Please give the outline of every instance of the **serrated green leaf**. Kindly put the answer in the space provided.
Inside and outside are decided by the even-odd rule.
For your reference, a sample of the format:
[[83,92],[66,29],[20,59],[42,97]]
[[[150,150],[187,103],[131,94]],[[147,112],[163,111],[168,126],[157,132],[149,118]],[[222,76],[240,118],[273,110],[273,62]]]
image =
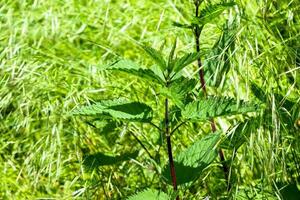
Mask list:
[[173,22],[173,26],[179,27],[180,28],[191,29],[194,27],[192,25],[186,24],[182,24],[177,22]]
[[164,85],[164,80],[160,77],[154,72],[150,69],[146,69],[141,67],[135,63],[129,60],[120,60],[104,68],[106,70],[112,70],[125,72],[131,74],[129,75],[134,75],[140,78],[143,78],[148,80],[153,81],[159,84]]
[[150,68],[154,73],[154,74],[160,78],[163,82],[161,83],[165,82],[165,78],[163,73],[159,67],[158,65],[154,65]]
[[176,157],[176,161],[183,164],[187,166],[196,167],[203,166],[202,163],[209,163],[213,161],[214,159],[214,155],[212,155],[213,150],[215,149],[216,145],[220,139],[221,133],[222,132],[218,132],[216,133],[211,133],[206,136],[200,140],[196,142],[191,146],[189,147],[184,151],[179,153]]
[[225,97],[210,97],[206,98],[203,98],[199,100],[190,103],[186,106],[185,107],[182,113],[183,118],[187,120],[195,121],[208,120],[215,117],[223,116],[227,116],[239,114],[242,114],[250,112],[254,112],[258,110],[258,105],[253,103],[241,101],[238,104],[237,100],[231,98]]
[[208,4],[205,8],[200,11],[200,15],[199,17],[195,17],[192,21],[192,24],[195,24],[203,26],[204,25],[208,23],[210,23],[216,18],[220,16],[225,10],[230,8],[236,5],[236,3],[234,2],[220,2],[222,3],[214,4]]
[[128,153],[122,154],[124,155],[115,156],[111,155],[107,155],[103,153],[98,153],[84,156],[83,163],[84,167],[89,170],[92,170],[97,168],[101,166],[117,164],[117,163],[129,160],[138,156],[138,151],[130,153]]
[[194,79],[190,79],[183,77],[180,78],[172,82],[170,87],[168,88],[162,88],[160,92],[164,95],[171,99],[175,105],[179,107],[179,108],[183,108],[184,106],[184,100],[186,97],[186,95],[194,89],[198,81]]
[[127,200],[168,200],[170,199],[168,195],[161,191],[159,191],[152,189],[148,189],[146,190],[145,190],[141,192],[137,193],[137,194],[127,198]]
[[164,58],[163,57],[162,53],[151,47],[143,45],[140,46],[145,50],[145,51],[152,59],[160,68],[162,71],[163,73],[167,68],[167,64]]
[[175,39],[171,50],[169,54],[168,63],[168,67],[167,67],[170,72],[173,68],[174,62],[173,58],[174,58],[175,51],[177,43],[177,39]]
[[[210,165],[217,156],[216,146],[220,139],[220,132],[212,133],[208,135],[200,140],[196,142],[185,150],[181,152],[176,156],[174,160],[177,182],[178,185],[190,182],[198,178],[206,167]],[[171,184],[170,170],[169,166],[165,166],[163,173],[164,177],[169,181],[167,182]]]
[[202,54],[203,53],[188,53],[186,54],[180,58],[178,58],[173,62],[175,62],[174,66],[173,71],[175,74],[177,73],[190,64],[197,60]]
[[169,121],[171,129],[174,129],[177,124],[178,126],[178,122],[180,122],[181,116],[181,110],[180,108],[176,106],[172,106],[171,108],[170,106],[169,113],[169,117],[170,123]]
[[143,103],[137,102],[131,102],[124,99],[117,99],[113,100],[104,100],[88,106],[84,106],[73,111],[72,113],[75,114],[79,115],[102,116],[109,118],[127,121],[140,122],[150,122],[152,119],[153,112],[151,107]]

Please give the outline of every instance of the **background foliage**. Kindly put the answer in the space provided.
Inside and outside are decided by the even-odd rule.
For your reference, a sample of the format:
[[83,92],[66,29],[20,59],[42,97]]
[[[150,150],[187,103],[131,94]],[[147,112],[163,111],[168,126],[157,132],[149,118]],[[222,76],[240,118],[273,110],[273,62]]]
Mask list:
[[[117,77],[108,72],[102,71],[101,67],[120,56],[131,59],[145,66],[153,65],[135,42],[145,42],[156,48],[162,47],[162,52],[169,52],[174,38],[178,38],[178,53],[191,52],[194,48],[194,37],[189,31],[172,26],[173,21],[186,22],[185,14],[193,13],[192,1],[176,0],[159,1],[129,0],[99,0],[89,1],[81,0],[53,1],[31,0],[0,0],[0,7],[0,165],[0,197],[4,199],[18,199],[49,198],[68,199],[74,197],[85,199],[102,198],[121,199],[148,187],[163,188],[164,184],[160,182],[154,170],[153,164],[147,159],[145,151],[136,144],[134,134],[140,137],[150,149],[160,142],[160,136],[150,126],[135,124],[127,125],[117,121],[96,123],[92,126],[68,114],[79,104],[88,104],[94,100],[124,97],[149,103],[154,108],[162,104],[153,89],[137,78],[121,73]],[[203,51],[211,47],[216,47],[214,51],[203,55],[206,60],[206,66],[215,67],[214,71],[207,70],[208,90],[210,94],[220,94],[241,99],[254,99],[266,105],[258,117],[250,118],[253,127],[249,128],[247,140],[237,151],[227,150],[226,154],[232,166],[231,177],[234,187],[231,196],[237,199],[293,199],[293,192],[297,193],[297,183],[300,171],[299,156],[300,81],[299,74],[300,51],[299,22],[300,4],[299,0],[261,1],[237,0],[239,6],[226,12],[212,24],[207,24],[201,37]],[[220,167],[216,163],[197,183],[198,187],[191,188],[185,194],[185,199],[200,199],[208,195],[214,199],[227,197],[225,185]],[[180,151],[209,132],[209,126],[203,123],[199,125],[193,124],[186,125],[193,132],[186,132],[184,126],[174,137],[173,149],[175,153]],[[119,164],[109,166],[104,163],[97,163],[102,168],[88,169],[84,164],[88,161],[87,156],[94,155],[111,159],[120,152],[136,152],[139,156],[123,163],[128,157],[119,158]],[[217,118],[219,129],[226,130],[234,125],[236,118]],[[235,43],[230,52],[226,54],[217,47],[226,46],[233,34]],[[234,30],[226,37],[222,37],[225,22],[233,24]],[[214,63],[215,58],[225,57],[227,69]],[[191,77],[197,70],[196,66],[185,69],[184,73]]]

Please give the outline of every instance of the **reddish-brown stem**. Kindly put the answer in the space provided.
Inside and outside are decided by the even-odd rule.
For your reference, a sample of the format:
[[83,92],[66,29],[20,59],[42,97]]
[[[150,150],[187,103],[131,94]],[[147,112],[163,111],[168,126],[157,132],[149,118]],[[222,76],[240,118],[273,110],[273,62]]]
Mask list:
[[[227,165],[225,162],[225,158],[223,150],[220,147],[219,152],[219,156],[221,161],[225,179],[227,182],[228,186],[227,190],[230,190],[231,186],[229,182],[229,170]],[[205,97],[207,94],[206,85],[204,75],[204,70],[202,66],[201,58],[199,57],[197,61],[198,66],[199,70],[199,79],[201,83],[201,87]],[[199,52],[200,52],[200,38],[201,32],[203,27],[199,27],[198,25],[196,26],[195,26],[193,30],[194,32],[196,47],[196,51]],[[195,14],[196,17],[199,17],[199,10],[200,2],[199,0],[195,0],[195,5],[196,9]],[[211,130],[214,132],[216,132],[216,125],[213,119],[211,119]]]
[[[165,132],[167,143],[167,147],[169,160],[170,172],[171,177],[173,186],[174,192],[177,192],[177,188],[176,175],[175,168],[172,151],[171,139],[170,135],[169,120],[169,105],[167,97],[165,100]],[[177,195],[176,200],[179,200],[179,196],[178,197]]]

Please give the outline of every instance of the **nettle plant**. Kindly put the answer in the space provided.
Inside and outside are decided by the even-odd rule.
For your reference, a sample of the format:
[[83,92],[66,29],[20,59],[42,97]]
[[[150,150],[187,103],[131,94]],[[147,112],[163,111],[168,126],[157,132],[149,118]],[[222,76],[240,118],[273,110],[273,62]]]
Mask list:
[[[213,119],[217,117],[244,114],[257,111],[258,105],[224,96],[208,96],[206,89],[204,72],[201,59],[205,54],[200,51],[200,45],[199,38],[205,24],[210,23],[212,19],[217,17],[226,9],[236,5],[230,1],[230,3],[210,4],[199,12],[201,1],[194,1],[196,8],[196,16],[192,18],[191,24],[187,25],[186,24],[174,23],[175,26],[189,29],[193,31],[195,38],[196,51],[191,53],[187,53],[179,57],[175,56],[175,50],[177,45],[175,41],[167,58],[159,51],[148,46],[140,45],[155,63],[155,65],[149,68],[143,67],[129,60],[124,59],[120,59],[103,68],[103,70],[116,71],[124,72],[138,77],[148,83],[149,81],[157,86],[154,88],[163,102],[163,107],[164,113],[156,113],[163,109],[154,109],[145,103],[123,98],[99,101],[91,105],[81,107],[74,110],[73,114],[96,117],[99,120],[110,120],[122,121],[126,123],[144,123],[156,128],[164,138],[164,144],[168,160],[168,164],[164,166],[164,162],[160,163],[156,163],[156,173],[159,173],[161,179],[173,187],[173,193],[168,193],[153,189],[145,190],[128,198],[129,200],[140,199],[179,199],[180,193],[179,185],[183,188],[191,187],[200,176],[205,169],[215,160],[219,153],[226,179],[228,176],[228,168],[225,164],[224,154],[220,148],[220,146],[228,148],[238,148],[246,140],[243,134],[237,134],[230,138],[225,136],[226,134],[216,130],[216,125]],[[174,156],[172,149],[172,135],[183,125],[189,123],[200,123],[209,122],[212,128],[212,132],[206,135],[187,148],[179,152]],[[226,29],[213,47],[208,55],[211,56],[225,50],[218,62],[211,62],[206,65],[210,65],[224,74],[227,70],[224,65],[229,65],[226,52],[234,37],[231,30]],[[92,157],[87,157],[84,162],[96,166],[107,165],[137,157],[138,153],[133,153],[114,157],[110,157],[103,154]],[[199,68],[199,81],[192,77],[186,77],[183,72],[186,67],[197,61]],[[159,162],[150,153],[143,143],[138,140],[150,159],[154,162]],[[234,127],[243,131],[248,121]],[[160,119],[154,119],[156,115]],[[202,92],[198,91],[200,86]],[[155,123],[163,121],[163,123]]]

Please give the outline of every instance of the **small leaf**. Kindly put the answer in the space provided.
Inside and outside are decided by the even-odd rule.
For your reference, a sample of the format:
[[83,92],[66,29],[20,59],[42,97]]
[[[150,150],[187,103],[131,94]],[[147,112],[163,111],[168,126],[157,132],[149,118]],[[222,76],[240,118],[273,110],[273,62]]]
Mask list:
[[122,155],[118,156],[105,155],[104,153],[99,153],[88,155],[84,157],[83,165],[89,170],[92,170],[97,168],[101,166],[117,164],[117,163],[129,160],[138,156],[138,151],[131,153],[126,153]]
[[240,114],[251,112],[254,112],[258,110],[258,105],[251,103],[247,103],[243,101],[237,102],[237,100],[231,98],[225,97],[209,97],[207,98],[203,98],[199,100],[190,103],[186,106],[185,107],[182,113],[183,118],[187,120],[198,121],[204,120],[208,120],[212,118],[222,116],[226,116]]
[[173,68],[173,63],[174,65],[173,58],[174,56],[177,43],[177,39],[175,39],[171,50],[169,56],[168,63],[168,67],[167,67],[170,72]]
[[137,194],[127,198],[127,200],[168,200],[170,199],[168,195],[161,191],[159,191],[152,189],[148,189],[146,190],[145,190],[141,192],[137,193]]
[[176,74],[177,73],[190,64],[197,60],[202,54],[203,53],[188,53],[186,54],[180,58],[177,58],[175,61],[173,72]]
[[173,130],[176,126],[181,120],[181,112],[180,108],[176,106],[172,106],[171,108],[170,106],[169,113],[170,119],[169,117],[170,122],[170,126]]
[[148,80],[153,81],[159,84],[164,85],[164,80],[160,77],[154,72],[150,69],[145,69],[139,66],[135,63],[129,60],[120,60],[116,62],[115,62],[109,66],[108,66],[103,69],[108,70],[112,70],[125,72],[131,74],[129,75],[134,75],[140,78],[143,78]]
[[155,64],[156,65],[151,66],[150,68],[156,76],[160,78],[161,82],[162,85],[165,81],[165,78],[163,73],[159,67],[159,66]]
[[177,22],[173,22],[173,26],[179,27],[180,28],[191,29],[194,27],[192,25],[186,24],[182,24]]
[[127,121],[140,122],[150,122],[152,119],[152,108],[147,105],[143,103],[137,102],[131,102],[124,99],[117,99],[113,100],[104,100],[88,106],[84,106],[73,111],[72,114],[82,115],[99,116],[104,116],[104,117],[109,119],[109,118]]
[[213,20],[221,15],[225,10],[230,8],[236,5],[236,3],[234,2],[222,2],[218,4],[210,4],[202,10],[200,12],[200,17],[195,18],[192,20],[192,24],[202,25],[202,26],[213,21]]
[[165,87],[161,89],[161,93],[170,98],[175,104],[177,106],[182,109],[184,106],[184,100],[186,97],[186,95],[194,89],[198,81],[194,79],[190,79],[183,77],[180,78],[172,82],[170,87],[169,88],[165,88]]
[[163,73],[166,70],[167,66],[166,62],[163,57],[162,54],[162,53],[151,47],[143,45],[140,46],[145,50],[145,51],[152,59],[160,68],[162,71]]
[[[212,133],[206,136],[189,147],[184,151],[179,153],[174,160],[177,181],[178,185],[190,182],[198,178],[206,167],[210,165],[217,156],[216,146],[220,139],[220,132]],[[171,181],[169,165],[164,168],[163,174],[171,185]]]

